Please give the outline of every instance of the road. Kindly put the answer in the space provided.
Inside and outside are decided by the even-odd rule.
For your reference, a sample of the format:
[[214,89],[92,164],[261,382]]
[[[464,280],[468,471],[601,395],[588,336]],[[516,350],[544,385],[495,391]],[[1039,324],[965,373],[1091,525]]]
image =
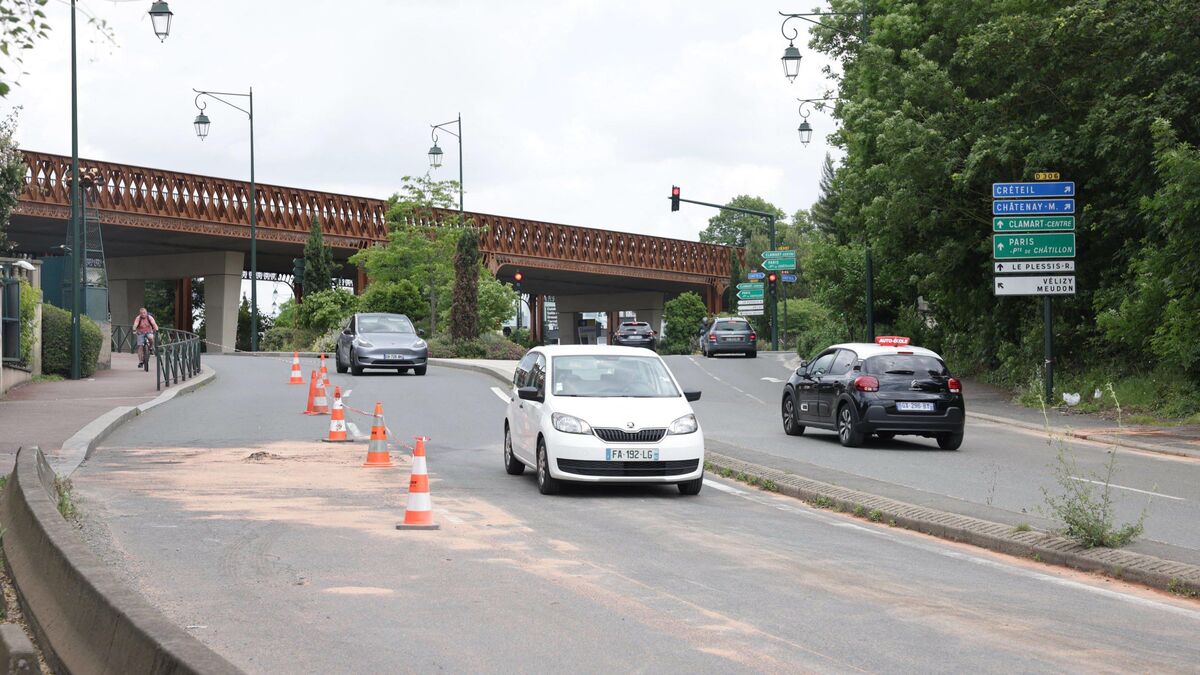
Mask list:
[[[835,672],[1192,671],[1200,660],[1200,605],[1105,579],[1075,574],[813,509],[791,499],[713,480],[698,497],[683,497],[672,487],[576,488],[557,498],[538,495],[531,472],[516,478],[503,473],[500,443],[504,404],[486,376],[434,367],[427,376],[333,376],[351,388],[350,405],[365,409],[379,399],[398,438],[428,434],[432,497],[440,532],[399,532],[408,470],[360,468],[366,445],[322,445],[329,418],[300,416],[302,388],[286,386],[287,363],[263,358],[205,357],[219,376],[202,390],[134,419],[115,433],[74,475],[75,493],[85,516],[84,534],[101,556],[172,619],[245,670],[256,673],[460,671]],[[722,433],[705,408],[701,419],[713,435]],[[719,403],[722,394],[707,386],[706,400]]]
[[[887,441],[872,439],[859,448],[842,448],[834,431],[807,429],[801,438],[784,435],[779,414],[783,383],[791,373],[790,363],[777,353],[756,358],[666,356],[666,360],[683,386],[701,388],[704,397],[694,405],[715,450],[741,458],[791,469],[814,478],[811,466],[835,471],[832,481],[849,486],[855,477],[868,478],[867,491],[953,511],[1012,522],[1045,520],[1038,509],[1046,504],[1042,488],[1058,493],[1053,468],[1059,447],[1038,433],[968,418],[964,443],[958,451],[941,451],[934,440],[909,436]],[[1151,553],[1167,552],[1176,559],[1200,563],[1200,460],[1121,449],[1118,454],[1113,493],[1119,522],[1134,521],[1146,510],[1144,549]],[[1104,475],[1110,446],[1074,439],[1068,445],[1075,462],[1074,478],[1088,480]],[[971,391],[963,392],[970,411]],[[1171,546],[1154,546],[1155,540]]]

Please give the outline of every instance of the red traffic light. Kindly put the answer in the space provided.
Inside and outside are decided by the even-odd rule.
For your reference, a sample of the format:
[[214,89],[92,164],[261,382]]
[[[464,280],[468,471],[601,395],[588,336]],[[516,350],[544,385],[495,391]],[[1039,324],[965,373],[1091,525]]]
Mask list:
[[680,187],[676,186],[672,186],[671,191],[671,211],[674,212],[679,210],[681,191]]
[[514,275],[514,280],[519,283],[523,280],[523,274],[519,271],[517,271]]
[[777,274],[773,273],[770,273],[767,278],[769,282],[774,283],[777,281]]

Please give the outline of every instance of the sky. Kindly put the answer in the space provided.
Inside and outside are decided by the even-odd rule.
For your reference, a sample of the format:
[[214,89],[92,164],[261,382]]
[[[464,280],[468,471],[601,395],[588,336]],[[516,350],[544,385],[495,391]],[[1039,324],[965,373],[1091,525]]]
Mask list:
[[[694,240],[714,211],[685,204],[679,213],[669,212],[669,187],[680,185],[683,197],[722,204],[740,193],[761,196],[790,214],[815,202],[832,118],[817,111],[808,118],[816,130],[809,146],[799,144],[797,98],[818,98],[832,87],[820,70],[828,61],[799,41],[805,59],[794,84],[784,77],[780,58],[786,45],[777,11],[811,11],[811,4],[781,5],[710,0],[400,1],[169,0],[174,15],[170,37],[160,44],[146,15],[151,0],[86,0],[79,7],[108,22],[116,44],[85,24],[79,28],[80,153],[82,157],[231,178],[249,178],[249,129],[245,114],[210,102],[211,133],[203,143],[194,135],[194,88],[240,93],[254,88],[256,171],[260,183],[378,197],[395,193],[402,177],[429,172],[430,125],[462,117],[465,208],[469,211]],[[65,0],[52,0],[46,9],[53,32],[27,54],[18,83],[0,109],[22,106],[17,137],[25,149],[70,154],[69,10]],[[446,160],[434,177],[458,178],[458,147],[452,135],[439,135]]]

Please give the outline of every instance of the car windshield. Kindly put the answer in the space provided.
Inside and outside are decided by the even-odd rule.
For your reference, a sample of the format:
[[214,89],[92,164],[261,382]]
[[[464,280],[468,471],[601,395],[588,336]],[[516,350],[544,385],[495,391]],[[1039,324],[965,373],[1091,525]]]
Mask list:
[[552,391],[555,396],[586,397],[620,397],[657,398],[676,397],[680,394],[664,364],[656,357],[603,355],[554,356],[552,363]]
[[650,329],[648,324],[626,324],[620,329],[624,333],[636,333],[649,332]]
[[883,355],[871,357],[865,361],[865,372],[872,374],[915,375],[926,376],[949,376],[949,371],[941,360],[930,356],[907,354],[896,354],[894,355]]
[[719,331],[746,331],[750,330],[748,323],[744,321],[728,320],[722,320],[716,322],[714,330]]
[[359,316],[358,321],[358,332],[371,334],[380,333],[415,333],[415,329],[407,317],[401,316]]

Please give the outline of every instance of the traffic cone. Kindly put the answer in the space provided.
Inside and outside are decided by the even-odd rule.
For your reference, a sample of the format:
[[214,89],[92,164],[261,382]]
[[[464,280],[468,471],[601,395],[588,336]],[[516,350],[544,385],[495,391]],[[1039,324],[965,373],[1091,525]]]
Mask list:
[[404,521],[396,525],[396,529],[435,530],[440,527],[433,522],[424,444],[428,439],[424,437],[416,437],[416,445],[413,452],[412,464],[409,487],[409,492]]
[[298,355],[298,352],[294,352],[290,378],[288,384],[304,384],[302,372]]
[[377,402],[375,407],[374,420],[369,441],[367,457],[364,467],[389,467],[394,466],[390,460],[390,455],[387,448],[387,434],[384,422],[381,402]]
[[318,371],[316,370],[311,371],[310,383],[307,406],[305,411],[302,411],[302,414],[311,415],[316,414],[314,407],[314,404],[317,392],[317,383]]
[[326,390],[330,390],[331,386],[328,373],[324,354],[320,354],[320,364],[319,377]]
[[319,371],[315,373],[315,394],[312,404],[310,405],[311,411],[306,414],[317,415],[330,414],[329,406],[327,398],[325,385],[321,380]]
[[344,416],[344,410],[341,398],[340,387],[335,387],[334,392],[334,399],[328,436],[327,438],[321,439],[325,442],[333,442],[340,443],[349,441],[346,422]]

